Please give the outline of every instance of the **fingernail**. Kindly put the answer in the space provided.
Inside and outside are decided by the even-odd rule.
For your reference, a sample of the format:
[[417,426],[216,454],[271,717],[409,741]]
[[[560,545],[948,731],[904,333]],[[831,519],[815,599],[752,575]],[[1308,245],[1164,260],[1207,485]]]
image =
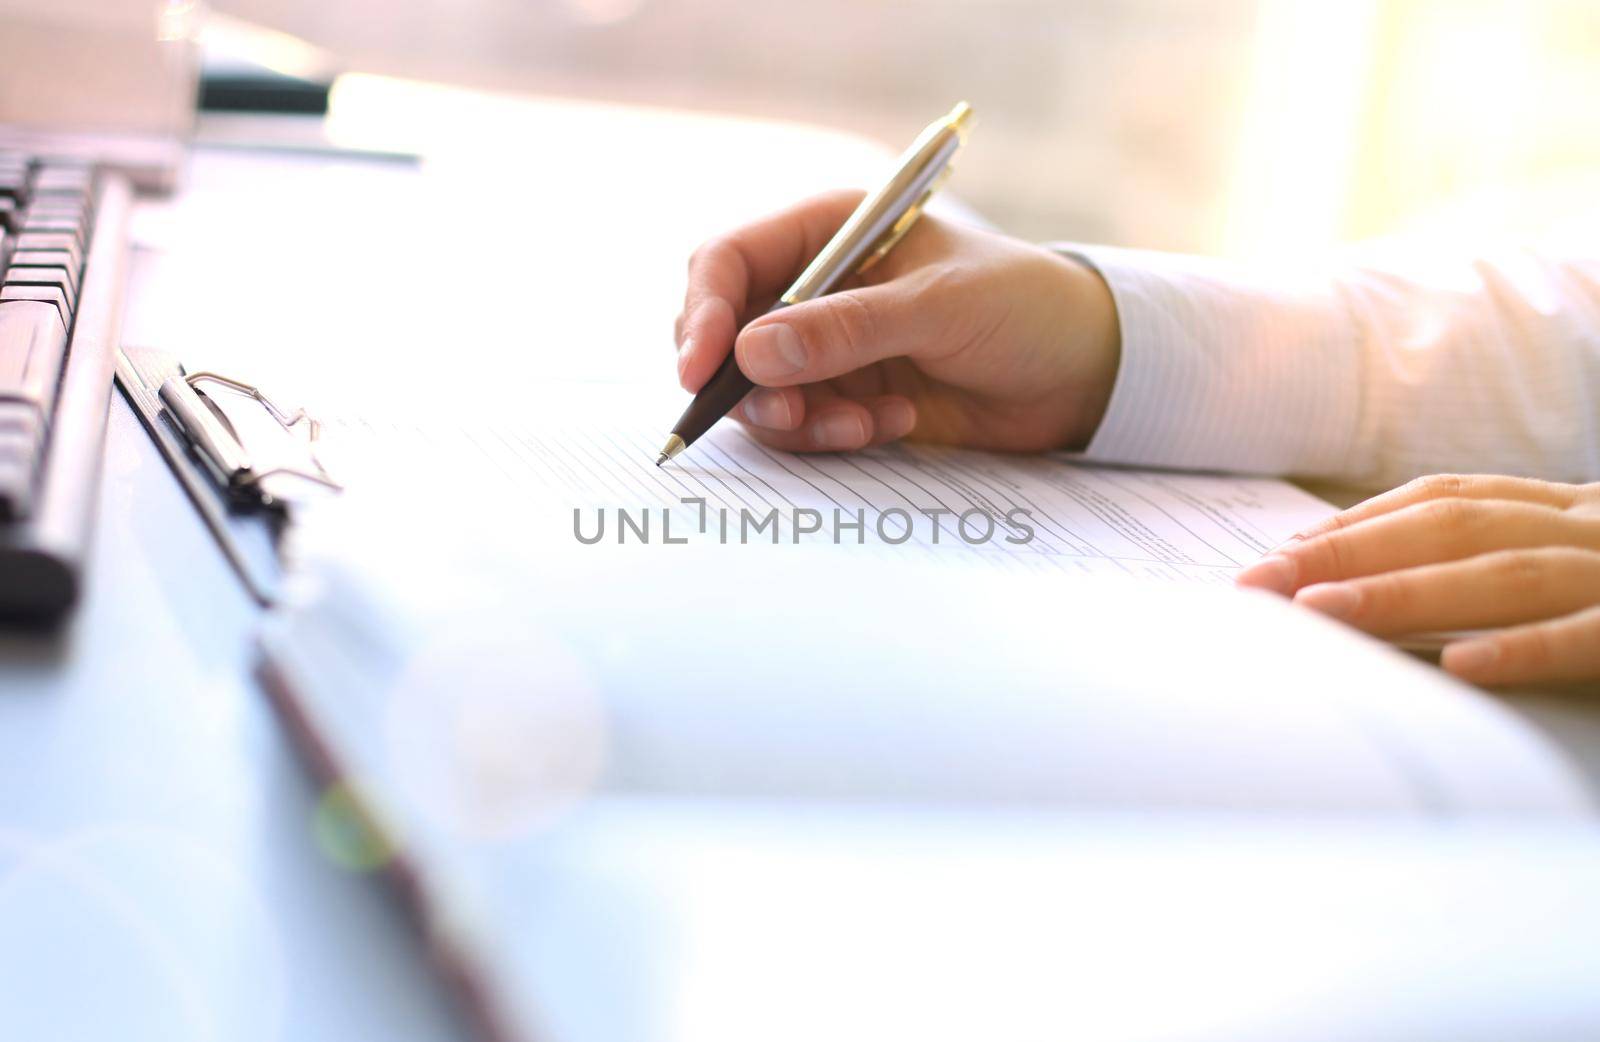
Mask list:
[[1447,645],[1441,653],[1441,665],[1449,672],[1468,675],[1481,675],[1491,670],[1500,658],[1500,650],[1496,642],[1485,640],[1466,640]]
[[702,301],[693,311],[685,313],[680,329],[680,346],[684,346],[693,339],[692,333],[704,324],[713,301]]
[[744,403],[744,415],[749,422],[758,426],[779,430],[789,430],[793,423],[787,398],[782,392],[765,389],[757,389],[748,395]]
[[820,417],[813,426],[813,438],[821,448],[844,449],[853,448],[863,443],[866,436],[860,417],[852,413],[835,413]]
[[799,337],[789,325],[777,323],[751,329],[741,337],[744,345],[743,361],[748,375],[755,380],[781,379],[801,371],[807,363],[806,350]]
[[1268,551],[1269,554],[1277,553],[1302,541],[1307,537],[1302,533],[1296,533]]
[[1335,619],[1346,620],[1352,617],[1360,607],[1361,595],[1358,589],[1346,583],[1322,583],[1305,588],[1296,595],[1295,603],[1306,606]]
[[1278,554],[1270,554],[1239,572],[1236,577],[1236,585],[1259,588],[1286,595],[1290,594],[1294,589],[1298,571],[1296,564],[1291,558]]
[[686,339],[678,349],[677,362],[677,371],[681,384],[685,378],[685,373],[693,348],[693,339]]

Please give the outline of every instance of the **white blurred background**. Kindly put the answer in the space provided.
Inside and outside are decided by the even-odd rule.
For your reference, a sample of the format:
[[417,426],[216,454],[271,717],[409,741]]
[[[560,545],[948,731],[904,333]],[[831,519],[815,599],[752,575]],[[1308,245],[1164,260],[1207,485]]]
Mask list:
[[959,190],[995,222],[1022,237],[1077,239],[1254,257],[1310,250],[1440,220],[1513,236],[1555,222],[1600,194],[1600,5],[1591,0],[814,0],[801,4],[717,0],[213,0],[216,10],[313,40],[356,68],[511,90],[806,121],[865,134],[897,149],[926,121],[963,96],[982,114],[982,137],[963,159]]

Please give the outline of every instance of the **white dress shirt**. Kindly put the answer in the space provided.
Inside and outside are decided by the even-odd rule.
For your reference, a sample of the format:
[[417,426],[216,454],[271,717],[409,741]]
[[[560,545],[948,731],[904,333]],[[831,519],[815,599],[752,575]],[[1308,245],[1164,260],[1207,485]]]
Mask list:
[[1327,275],[1244,267],[1217,260],[1072,244],[1060,248],[1097,268],[1111,288],[1121,323],[1121,364],[1106,415],[1085,454],[1088,459],[1167,467],[1320,477],[1366,486],[1390,486],[1429,472],[1502,473],[1578,482],[1600,480],[1600,261],[1515,253],[1451,265],[1447,270],[1416,264],[1360,265]]

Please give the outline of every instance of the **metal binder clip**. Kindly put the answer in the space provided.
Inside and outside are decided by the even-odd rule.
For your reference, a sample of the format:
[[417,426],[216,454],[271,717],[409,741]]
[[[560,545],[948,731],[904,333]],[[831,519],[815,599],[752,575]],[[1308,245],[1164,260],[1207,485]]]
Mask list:
[[[335,491],[342,491],[342,485],[330,477],[316,455],[315,446],[322,426],[302,409],[291,413],[281,408],[256,387],[209,371],[168,377],[159,386],[159,396],[179,429],[216,477],[233,495],[270,505],[276,500],[262,485],[264,480],[281,475],[301,479]],[[307,426],[306,455],[314,469],[283,465],[258,468],[231,421],[218,405],[197,386],[210,381],[254,399],[288,433],[302,423]]]

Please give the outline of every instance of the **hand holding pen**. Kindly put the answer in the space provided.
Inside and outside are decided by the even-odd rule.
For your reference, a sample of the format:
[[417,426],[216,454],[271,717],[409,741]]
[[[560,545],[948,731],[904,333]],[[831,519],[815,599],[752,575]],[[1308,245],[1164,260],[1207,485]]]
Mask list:
[[739,377],[755,387],[731,413],[768,445],[794,451],[848,451],[903,437],[1011,451],[1082,447],[1096,426],[1109,398],[1118,360],[1117,320],[1109,292],[1094,271],[1053,251],[925,214],[867,269],[842,276],[832,292],[768,309],[796,285],[864,200],[861,192],[837,192],[810,200],[709,241],[692,258],[683,313],[677,323],[679,381],[689,391],[702,391],[731,355]]

